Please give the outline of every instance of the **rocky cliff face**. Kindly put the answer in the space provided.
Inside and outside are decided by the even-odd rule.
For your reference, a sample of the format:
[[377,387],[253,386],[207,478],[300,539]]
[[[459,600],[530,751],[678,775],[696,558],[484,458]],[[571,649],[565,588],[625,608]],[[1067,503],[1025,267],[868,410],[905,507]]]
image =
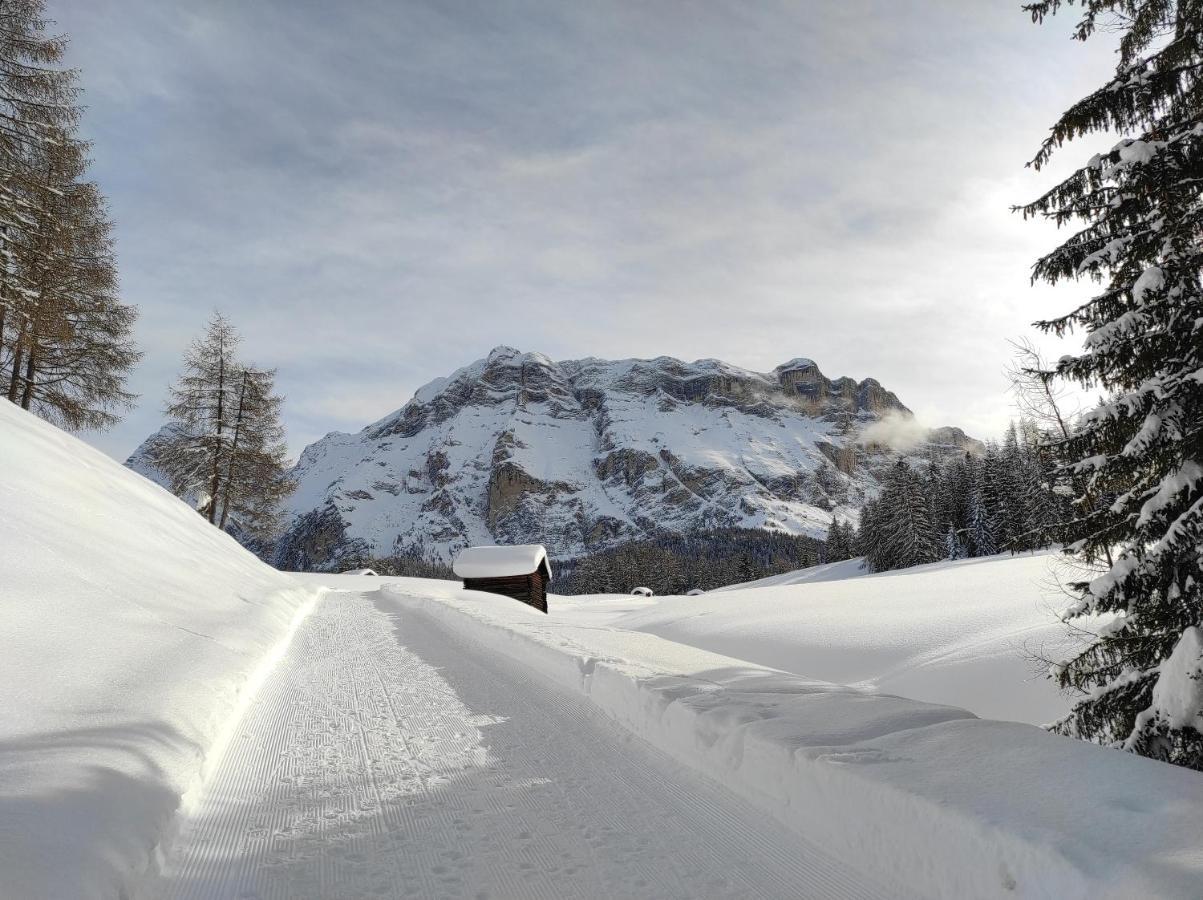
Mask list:
[[[480,543],[545,543],[556,557],[572,556],[662,529],[677,531],[731,525],[822,535],[834,514],[853,519],[864,499],[877,488],[879,474],[898,457],[890,448],[857,443],[860,430],[887,415],[911,416],[896,396],[873,380],[827,379],[812,361],[798,358],[767,373],[752,373],[713,359],[688,363],[675,359],[553,361],[542,355],[499,346],[484,359],[423,387],[406,406],[355,434],[332,433],[304,450],[294,472],[299,488],[289,501],[292,523],[279,546],[278,564],[287,568],[335,567],[348,553],[415,553],[448,561],[463,546]],[[957,429],[945,428],[908,452],[917,456],[956,454],[979,445]]]

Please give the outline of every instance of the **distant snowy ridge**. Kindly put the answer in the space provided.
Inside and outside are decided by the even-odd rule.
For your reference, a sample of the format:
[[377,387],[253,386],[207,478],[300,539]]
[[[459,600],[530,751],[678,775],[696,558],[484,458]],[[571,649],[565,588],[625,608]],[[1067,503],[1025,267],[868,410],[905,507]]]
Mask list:
[[[289,501],[291,524],[279,547],[276,563],[287,569],[336,569],[343,559],[411,552],[448,562],[465,545],[499,543],[543,543],[558,558],[570,557],[662,530],[680,532],[726,526],[761,528],[821,536],[836,514],[851,520],[900,451],[861,440],[862,431],[888,417],[910,420],[910,411],[875,379],[827,378],[810,359],[795,359],[763,374],[709,359],[690,363],[671,358],[609,361],[591,358],[556,362],[543,355],[500,346],[483,358],[419,389],[409,404],[354,434],[332,433],[306,448],[293,473],[300,486]],[[920,458],[958,453],[981,446],[955,427],[922,432],[920,441],[911,426],[904,451]]]
[[840,859],[899,886],[899,892],[934,898],[1197,898],[1203,872],[1197,837],[1203,833],[1203,780],[1190,771],[1054,735],[1028,725],[977,719],[965,710],[865,692],[770,669],[643,634],[594,624],[584,625],[540,613],[478,593],[399,579],[383,584],[384,596],[489,649],[510,655],[565,690],[585,696],[610,718],[686,765],[703,772]]
[[177,811],[199,788],[203,774],[232,734],[231,729],[293,629],[322,591],[269,568],[174,497],[84,443],[0,399],[0,573],[4,573],[0,606],[0,683],[6,687],[0,721],[0,896],[16,898],[105,898],[129,896],[170,838]]

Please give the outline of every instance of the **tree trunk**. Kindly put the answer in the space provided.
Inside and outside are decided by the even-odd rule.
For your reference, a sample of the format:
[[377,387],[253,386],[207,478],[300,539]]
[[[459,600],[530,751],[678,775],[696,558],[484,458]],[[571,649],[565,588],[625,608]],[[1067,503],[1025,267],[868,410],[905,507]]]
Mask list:
[[224,409],[224,368],[225,360],[223,346],[219,362],[216,418],[216,434],[213,458],[213,465],[210,486],[210,495],[208,513],[208,519],[211,524],[216,524],[217,503],[220,486],[220,470]]
[[37,349],[36,343],[31,346],[27,357],[25,371],[25,382],[21,402],[21,407],[26,410],[30,408],[36,372]]
[[248,375],[248,371],[244,371],[241,383],[234,431],[226,475],[223,496],[222,509],[219,526],[224,531],[228,518],[231,489],[234,472],[234,466],[244,414]]
[[12,372],[8,388],[7,397],[11,403],[17,403],[21,369],[24,359],[24,352],[26,336],[28,329],[27,322],[22,327],[15,344],[12,365]]

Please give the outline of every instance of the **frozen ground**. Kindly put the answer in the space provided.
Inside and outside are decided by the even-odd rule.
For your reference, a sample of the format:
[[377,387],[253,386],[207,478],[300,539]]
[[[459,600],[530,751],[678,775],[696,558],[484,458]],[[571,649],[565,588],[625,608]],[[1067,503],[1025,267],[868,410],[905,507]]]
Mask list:
[[1045,676],[1037,657],[1060,658],[1070,637],[1056,615],[1068,602],[1060,587],[1070,574],[1057,553],[1048,552],[948,562],[868,576],[856,560],[820,566],[691,597],[555,597],[549,606],[554,616],[568,623],[604,625],[645,632],[732,657],[823,680],[964,708],[984,717],[1042,724],[1063,716],[1070,703]]
[[883,887],[761,816],[751,805],[619,728],[581,697],[560,691],[520,663],[396,605],[373,605],[373,593],[331,593],[302,626],[290,651],[251,707],[195,816],[189,819],[157,895],[164,898],[341,898],[402,896],[492,898],[698,897],[897,897],[899,889]]

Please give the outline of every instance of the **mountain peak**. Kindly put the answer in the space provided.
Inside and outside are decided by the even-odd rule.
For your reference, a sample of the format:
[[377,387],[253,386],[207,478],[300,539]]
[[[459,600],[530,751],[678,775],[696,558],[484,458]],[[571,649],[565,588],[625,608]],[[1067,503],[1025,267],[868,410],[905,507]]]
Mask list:
[[[553,361],[546,356],[500,345],[483,358],[419,389],[407,405],[357,434],[331,436],[306,448],[293,474],[299,486],[290,501],[293,522],[281,542],[280,566],[298,568],[337,566],[341,553],[415,553],[447,561],[466,545],[543,543],[560,559],[653,533],[735,526],[821,536],[834,516],[854,521],[864,500],[876,493],[879,475],[899,457],[895,450],[857,443],[859,433],[888,413],[907,409],[875,380],[827,379],[811,359],[799,358],[762,374],[716,360],[683,361],[675,358]],[[913,452],[956,453],[957,434],[924,443]]]
[[497,345],[488,353],[485,359],[486,364],[492,364],[507,359],[524,355],[521,351],[508,345]]
[[797,357],[786,362],[776,367],[773,372],[779,373],[788,371],[808,369],[818,369],[817,364],[811,359],[803,357]]

